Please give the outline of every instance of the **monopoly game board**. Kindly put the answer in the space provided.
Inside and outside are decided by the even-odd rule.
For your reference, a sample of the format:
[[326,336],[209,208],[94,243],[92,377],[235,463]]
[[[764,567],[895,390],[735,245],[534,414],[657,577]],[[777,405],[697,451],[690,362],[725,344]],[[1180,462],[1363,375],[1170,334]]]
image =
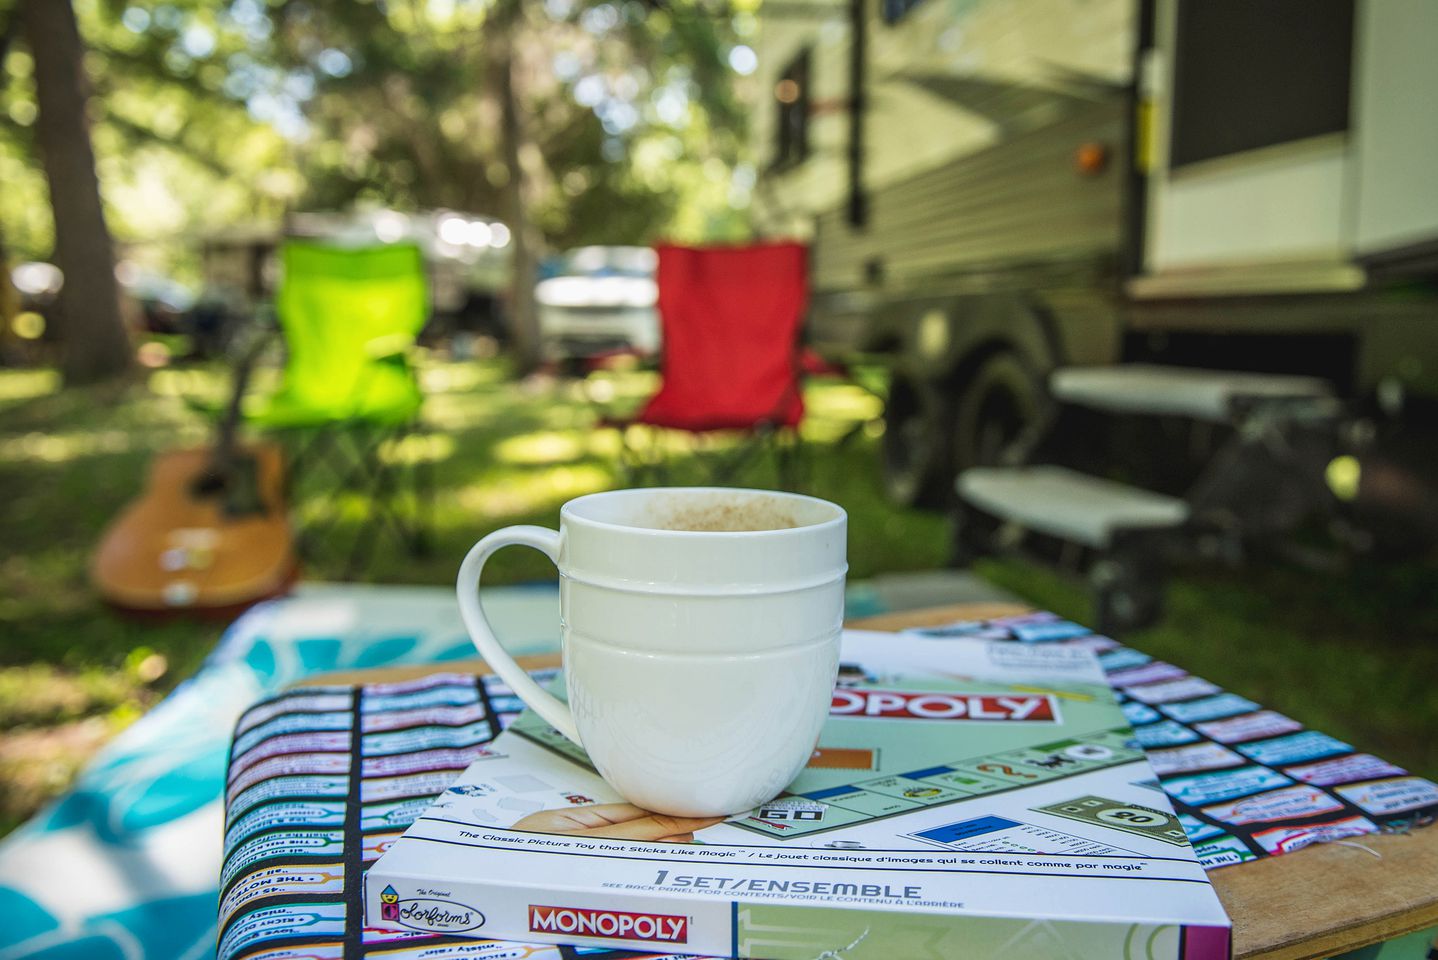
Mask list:
[[954,640],[849,632],[830,716],[810,765],[779,798],[696,833],[693,843],[666,844],[624,839],[622,828],[597,836],[569,828],[563,812],[619,802],[579,749],[528,713],[501,735],[372,868],[365,881],[369,926],[456,934],[467,923],[475,936],[752,957],[811,958],[829,949],[848,958],[945,955],[941,945],[962,942],[974,957],[1016,949],[1024,955],[1120,955],[1138,941],[1147,957],[1227,957],[1229,924],[1091,651],[1066,646]]

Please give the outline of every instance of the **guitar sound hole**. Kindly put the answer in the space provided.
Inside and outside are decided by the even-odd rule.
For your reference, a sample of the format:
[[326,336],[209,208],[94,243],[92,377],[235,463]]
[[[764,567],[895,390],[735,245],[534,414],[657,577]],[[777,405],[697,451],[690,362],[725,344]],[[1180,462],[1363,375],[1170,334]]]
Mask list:
[[221,501],[220,507],[227,516],[234,518],[266,513],[267,509],[260,489],[258,463],[253,457],[238,456],[223,469],[208,469],[194,477],[191,486],[192,496],[197,499],[217,499]]
[[193,484],[192,490],[195,496],[203,498],[212,497],[218,495],[224,491],[228,485],[226,476],[214,471],[207,471],[197,476]]

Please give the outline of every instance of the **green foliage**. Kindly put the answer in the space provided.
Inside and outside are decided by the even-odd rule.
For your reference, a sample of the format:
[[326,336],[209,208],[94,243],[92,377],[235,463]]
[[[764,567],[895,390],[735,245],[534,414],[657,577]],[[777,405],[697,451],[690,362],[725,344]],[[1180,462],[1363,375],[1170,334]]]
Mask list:
[[47,254],[53,243],[53,229],[47,204],[44,175],[34,157],[32,127],[37,115],[33,91],[33,60],[25,50],[16,47],[19,27],[13,2],[0,4],[0,185],[0,233],[6,245],[24,258],[33,258],[38,250]]
[[[657,237],[732,240],[746,235],[747,187],[730,176],[743,151],[744,129],[726,56],[735,40],[730,19],[692,0],[659,6],[628,0],[387,0],[307,0],[73,0],[90,55],[85,66],[95,91],[93,135],[108,219],[124,255],[196,275],[199,237],[229,224],[275,222],[289,209],[331,210],[362,203],[408,209],[447,207],[498,216],[509,171],[502,160],[494,77],[496,40],[502,30],[513,43],[515,86],[531,148],[521,157],[531,184],[528,209],[550,246],[649,241]],[[36,113],[29,55],[18,38],[0,51],[0,229],[11,259],[48,258],[53,238],[45,184],[30,136]],[[0,0],[0,36],[17,1]]]
[[[75,0],[74,6],[89,53],[84,66],[93,89],[92,134],[109,226],[123,252],[168,263],[194,257],[193,237],[224,224],[258,218],[277,218],[297,192],[297,179],[286,157],[288,146],[276,130],[252,117],[245,101],[226,94],[251,38],[226,12],[230,6],[201,0],[121,3],[116,0]],[[36,115],[30,55],[16,39],[4,60],[4,84],[0,88],[0,174],[8,188],[0,193],[0,218],[10,255],[19,260],[48,258],[53,238],[45,186],[30,133]],[[0,7],[0,30],[9,12]]]
[[314,0],[297,13],[277,13],[276,56],[285,69],[311,78],[315,90],[303,109],[313,133],[299,148],[309,184],[304,203],[323,208],[365,202],[403,207],[448,207],[498,215],[511,172],[503,161],[495,71],[504,67],[499,51],[501,36],[512,49],[514,82],[529,150],[520,155],[531,187],[530,212],[553,245],[642,242],[673,232],[680,210],[689,221],[680,231],[695,239],[708,232],[729,238],[742,231],[742,217],[729,201],[729,175],[742,147],[743,129],[724,56],[732,40],[727,21],[682,2],[671,12],[630,2],[580,2],[574,0],[364,4],[343,0]]

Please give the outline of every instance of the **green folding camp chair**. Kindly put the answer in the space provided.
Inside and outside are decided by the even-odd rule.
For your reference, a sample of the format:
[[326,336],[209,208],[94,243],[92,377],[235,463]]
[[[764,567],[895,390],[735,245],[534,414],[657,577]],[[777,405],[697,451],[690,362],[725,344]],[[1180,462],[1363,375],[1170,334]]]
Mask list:
[[[289,441],[291,485],[302,481],[308,489],[323,481],[326,467],[338,491],[354,491],[366,498],[365,515],[351,548],[346,574],[352,577],[371,550],[379,529],[389,529],[414,554],[426,549],[432,481],[428,459],[420,456],[407,463],[394,455],[400,441],[417,430],[423,397],[409,354],[428,315],[426,275],[421,250],[411,243],[355,248],[291,239],[282,246],[283,273],[276,299],[277,319],[288,353],[279,390],[247,409],[248,420],[261,429],[277,432]],[[334,522],[333,514],[328,522],[308,524],[300,533],[300,552],[307,553]]]

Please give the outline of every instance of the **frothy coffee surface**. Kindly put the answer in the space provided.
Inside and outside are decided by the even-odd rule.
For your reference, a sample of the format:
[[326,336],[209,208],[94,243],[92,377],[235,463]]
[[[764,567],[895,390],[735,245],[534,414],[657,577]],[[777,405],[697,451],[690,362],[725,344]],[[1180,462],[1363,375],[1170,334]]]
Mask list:
[[656,529],[697,532],[747,532],[794,528],[802,525],[795,517],[790,506],[781,501],[759,497],[747,498],[721,498],[706,502],[687,500],[683,502],[664,501],[651,504],[652,526]]

